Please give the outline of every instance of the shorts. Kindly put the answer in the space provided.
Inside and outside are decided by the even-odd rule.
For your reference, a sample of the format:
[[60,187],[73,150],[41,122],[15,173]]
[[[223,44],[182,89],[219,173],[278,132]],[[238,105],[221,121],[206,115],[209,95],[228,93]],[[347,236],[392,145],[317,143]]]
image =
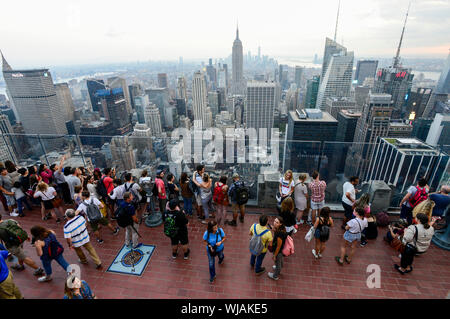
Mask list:
[[8,194],[3,194],[6,199],[7,205],[9,207],[14,206],[16,202],[14,196],[6,195]]
[[345,240],[351,243],[356,240],[360,241],[361,239],[361,233],[354,234],[349,232],[350,231],[346,231],[343,236]]
[[21,246],[13,246],[9,248],[8,249],[9,252],[20,260],[25,260],[27,257],[23,249],[23,244],[19,245]]
[[45,209],[50,210],[54,208],[54,206],[52,202],[52,200],[44,200],[42,201]]
[[195,195],[196,202],[198,206],[202,206],[202,201],[200,193],[197,195]]
[[186,232],[180,232],[182,233],[178,233],[175,237],[171,237],[171,245],[174,246],[178,245],[179,243],[182,245],[187,245],[188,243],[188,233]]
[[325,201],[317,202],[315,202],[311,201],[311,209],[316,210],[318,210],[324,207]]
[[107,226],[109,223],[108,219],[107,219],[104,217],[99,220],[95,222],[90,222],[91,227],[94,232],[98,230],[99,227],[98,226],[99,224],[105,226]]

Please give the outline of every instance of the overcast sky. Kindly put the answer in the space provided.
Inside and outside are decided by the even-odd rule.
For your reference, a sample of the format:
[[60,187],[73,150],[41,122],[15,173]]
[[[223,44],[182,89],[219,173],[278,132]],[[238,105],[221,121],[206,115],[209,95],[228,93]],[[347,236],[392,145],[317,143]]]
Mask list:
[[[338,0],[160,0],[156,1],[120,0],[46,0],[32,1],[2,0],[0,22],[0,47],[8,61],[14,67],[81,64],[88,63],[158,60],[175,60],[182,55],[185,60],[210,57],[217,58],[229,56],[235,35],[236,21],[239,21],[240,37],[243,43],[245,53],[250,50],[253,54],[257,54],[257,46],[261,46],[262,54],[277,57],[312,57],[316,52],[321,58],[324,49],[325,37],[333,37],[335,25]],[[361,57],[393,57],[395,53],[409,0],[342,0],[337,40]],[[446,57],[450,48],[450,0],[413,0],[404,39],[402,57]]]

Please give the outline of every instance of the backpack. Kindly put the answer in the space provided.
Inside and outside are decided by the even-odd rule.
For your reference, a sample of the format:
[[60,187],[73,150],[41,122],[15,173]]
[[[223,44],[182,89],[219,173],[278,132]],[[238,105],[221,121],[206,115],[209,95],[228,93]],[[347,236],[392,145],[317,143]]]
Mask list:
[[96,222],[100,220],[103,216],[98,206],[94,203],[93,202],[92,198],[91,201],[89,203],[85,202],[84,203],[85,207],[86,205],[86,214],[90,222]]
[[132,217],[128,214],[127,214],[125,206],[119,205],[118,209],[115,211],[114,215],[115,215],[118,226],[125,228],[128,226],[133,225],[133,221]]
[[429,197],[424,186],[424,188],[416,187],[416,191],[414,195],[409,199],[409,203],[411,206],[413,208],[423,201],[427,199]]
[[236,201],[238,205],[243,205],[247,203],[248,201],[249,194],[248,192],[248,188],[241,182],[239,182],[235,184],[236,191],[235,189],[236,199]]
[[106,187],[104,183],[105,176],[98,181],[96,186],[96,190],[99,196],[104,199],[108,197],[107,191]]
[[124,185],[125,192],[131,192],[133,195],[133,199],[131,203],[135,208],[137,207],[140,201],[138,195],[141,195],[139,194],[135,194],[133,187],[135,183],[133,183],[129,186],[131,187],[127,189],[126,182]]
[[3,222],[0,226],[5,232],[7,237],[5,238],[1,238],[5,243],[8,247],[18,246],[20,245],[29,238],[27,232],[20,227],[17,223],[11,220],[6,220],[8,221]]
[[225,186],[224,184],[220,186],[216,186],[214,189],[213,197],[213,201],[218,204],[223,204],[224,202],[225,196],[226,196],[224,192],[223,191],[223,187]]
[[166,212],[166,215],[164,223],[164,234],[169,237],[171,238],[175,237],[178,233],[178,227],[176,226],[175,215],[170,212]]
[[44,251],[47,252],[48,256],[50,259],[54,259],[64,252],[64,248],[63,247],[57,240],[54,234],[50,234],[47,238],[48,239],[44,240],[45,244],[43,248]]
[[264,246],[262,242],[262,236],[268,232],[269,230],[267,229],[263,231],[259,234],[257,234],[256,229],[256,224],[254,224],[253,235],[250,241],[250,243],[249,248],[252,255],[259,256],[262,252],[264,248]]
[[329,239],[330,231],[330,227],[327,225],[322,225],[321,229],[320,230],[320,235],[319,240],[322,242],[324,242],[328,240]]
[[286,256],[286,257],[291,255],[294,254],[294,243],[292,237],[288,235],[285,242],[284,246],[282,250],[283,255]]
[[[191,191],[196,195],[198,195],[199,190],[197,185],[194,183],[192,179],[189,180],[189,184],[188,186]],[[194,176],[193,177],[194,179]]]

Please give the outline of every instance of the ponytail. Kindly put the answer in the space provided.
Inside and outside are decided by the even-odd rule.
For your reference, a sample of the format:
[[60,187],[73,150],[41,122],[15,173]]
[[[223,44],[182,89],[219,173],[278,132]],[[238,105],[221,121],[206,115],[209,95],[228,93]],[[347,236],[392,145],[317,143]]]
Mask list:
[[425,229],[429,229],[430,227],[429,223],[429,219],[427,215],[422,213],[418,213],[416,216],[417,220],[418,219]]

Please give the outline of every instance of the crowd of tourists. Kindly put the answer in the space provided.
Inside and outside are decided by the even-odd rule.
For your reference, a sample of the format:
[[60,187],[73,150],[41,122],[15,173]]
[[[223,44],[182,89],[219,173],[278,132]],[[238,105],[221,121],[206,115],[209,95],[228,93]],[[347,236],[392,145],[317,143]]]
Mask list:
[[[204,165],[198,165],[194,172],[183,172],[178,181],[173,174],[157,169],[154,182],[146,169],[138,178],[129,173],[124,173],[120,179],[113,168],[97,169],[65,166],[64,156],[61,161],[48,167],[44,165],[17,168],[10,160],[0,165],[0,199],[6,212],[16,219],[9,219],[0,215],[0,298],[18,299],[23,298],[5,261],[17,261],[11,268],[17,271],[30,267],[40,283],[52,280],[52,261],[56,261],[67,273],[69,265],[63,256],[74,250],[80,264],[87,264],[86,251],[98,271],[103,269],[102,262],[91,242],[91,235],[95,238],[97,250],[104,242],[102,233],[109,230],[114,236],[124,231],[125,245],[130,249],[137,249],[141,246],[139,228],[142,222],[148,215],[157,210],[162,214],[164,234],[171,240],[172,258],[177,259],[180,247],[185,260],[190,256],[188,225],[196,215],[205,228],[203,239],[209,264],[209,280],[213,284],[216,278],[216,257],[220,266],[225,262],[226,225],[234,227],[244,223],[249,192],[244,180],[236,172],[229,178],[222,175],[216,182],[206,173]],[[317,171],[312,172],[309,180],[308,174],[300,174],[295,181],[293,171],[287,170],[280,180],[276,197],[278,213],[271,224],[265,213],[249,228],[249,264],[257,276],[267,272],[262,262],[268,252],[272,254],[273,268],[266,273],[272,280],[279,280],[285,259],[295,252],[293,239],[301,226],[309,227],[304,240],[313,241],[312,258],[321,260],[335,223],[329,206],[325,206],[326,184]],[[391,223],[384,239],[400,254],[400,264],[393,265],[402,275],[413,270],[412,264],[415,256],[426,252],[433,236],[435,222],[444,217],[450,202],[450,186],[442,186],[439,192],[430,194],[426,179],[421,178],[417,184],[410,187],[400,204],[401,208],[400,220]],[[335,259],[340,266],[352,263],[358,242],[362,248],[378,236],[378,223],[381,215],[371,213],[370,195],[366,193],[357,197],[359,177],[351,177],[343,186],[342,206],[344,210],[342,245]],[[64,299],[91,299],[96,298],[88,283],[70,272],[65,282]],[[33,206],[38,207],[42,223],[31,228],[29,233],[20,226],[20,219],[32,212]],[[24,244],[28,241],[33,245],[41,265],[25,252]],[[64,234],[65,246],[57,240],[56,232]],[[232,207],[232,219],[227,219],[227,207]]]

